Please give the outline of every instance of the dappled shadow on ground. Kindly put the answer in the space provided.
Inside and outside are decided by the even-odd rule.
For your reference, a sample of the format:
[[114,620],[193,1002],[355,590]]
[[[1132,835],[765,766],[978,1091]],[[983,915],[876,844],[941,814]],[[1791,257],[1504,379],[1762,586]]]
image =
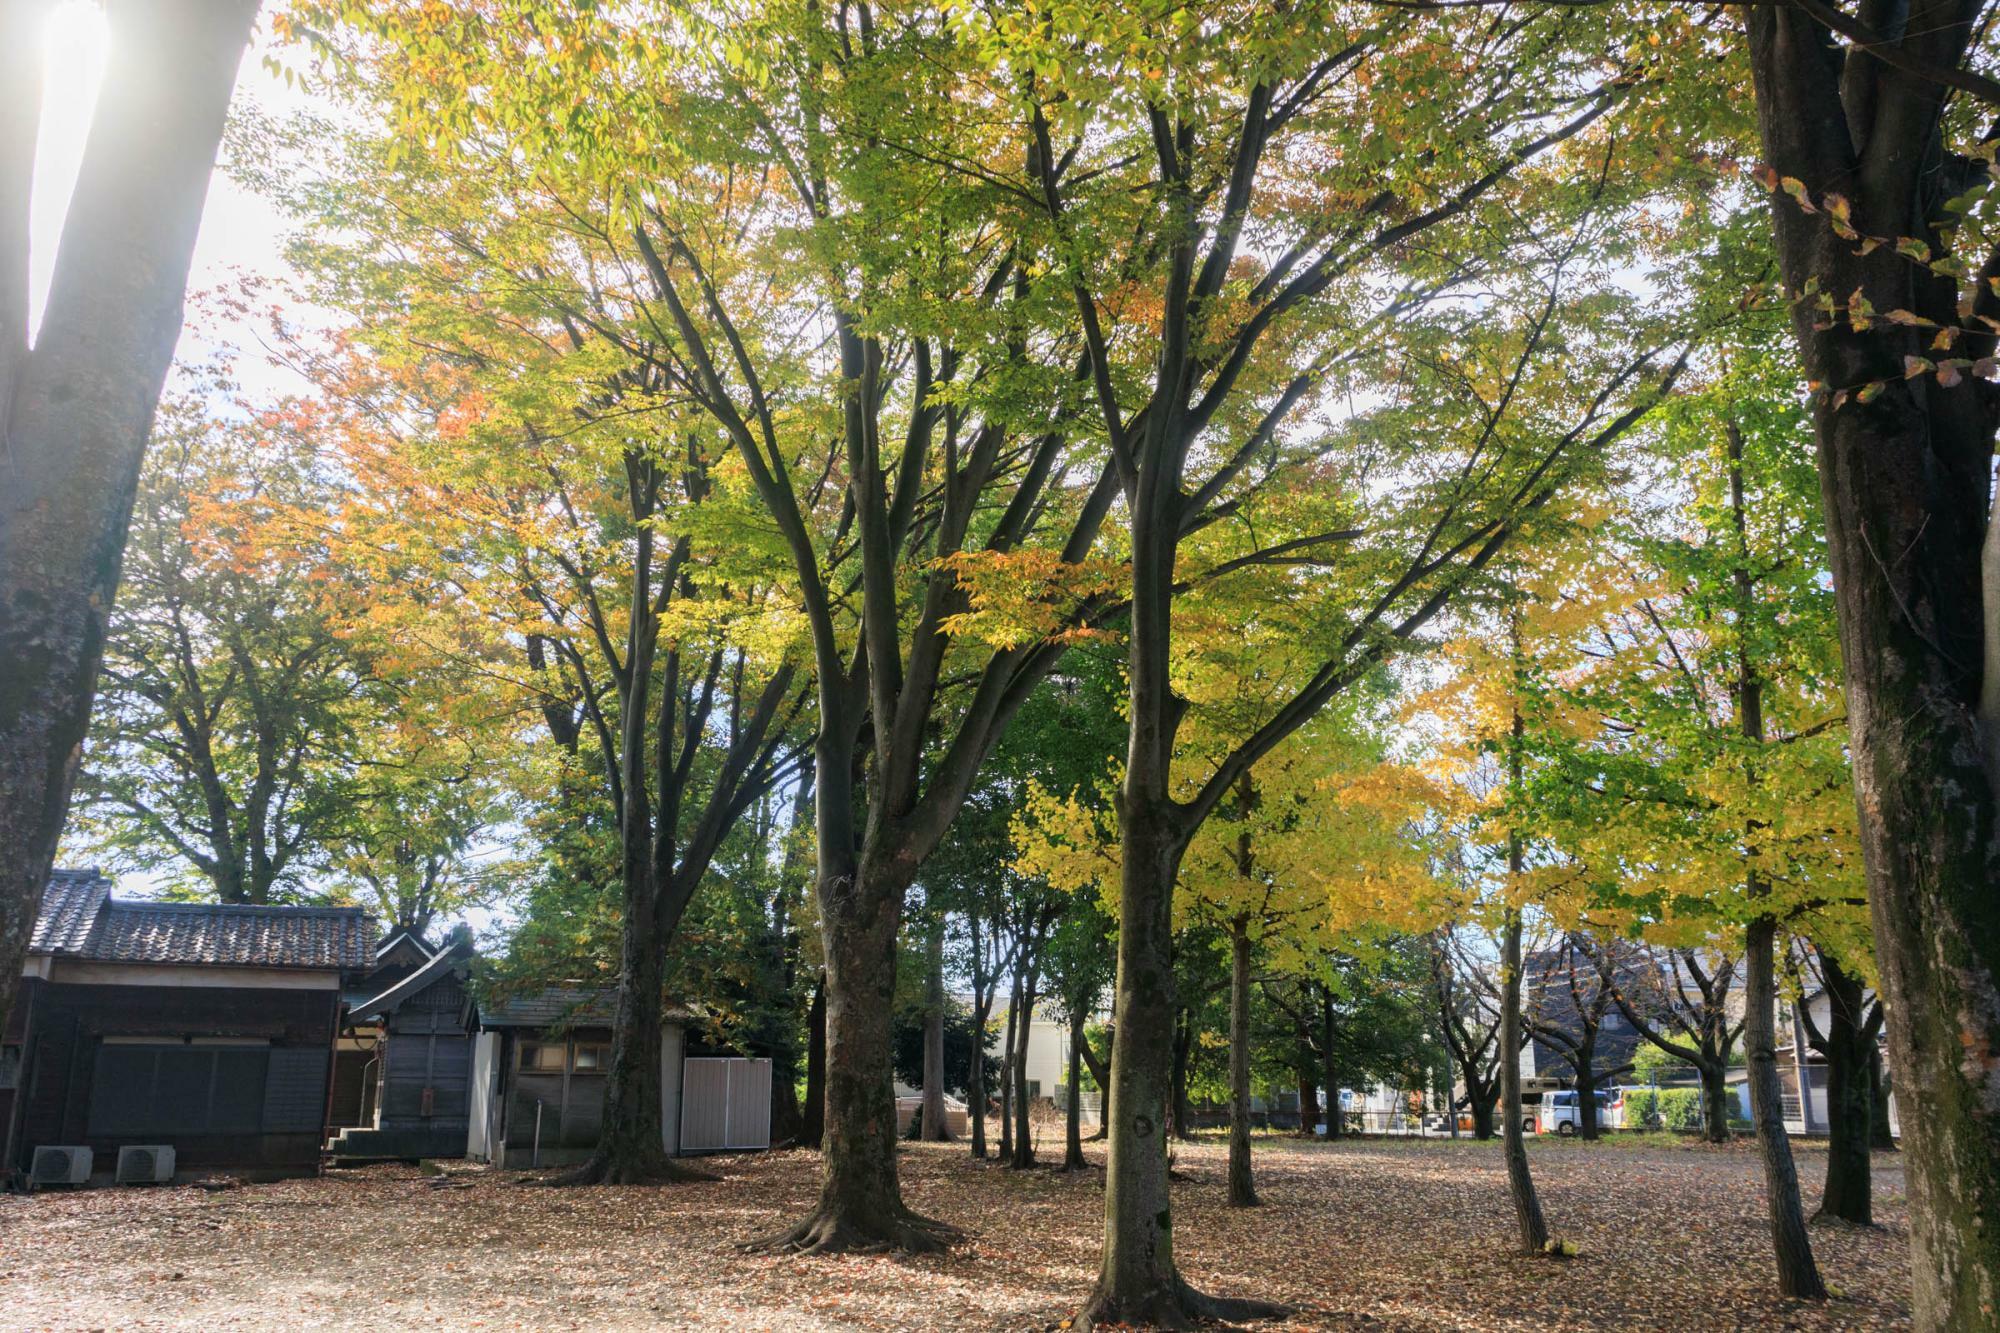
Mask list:
[[[967,1240],[946,1256],[811,1259],[744,1253],[741,1245],[806,1212],[816,1195],[818,1157],[791,1153],[707,1159],[715,1182],[555,1191],[516,1188],[513,1175],[453,1167],[442,1188],[412,1169],[387,1167],[213,1193],[185,1187],[0,1198],[0,1262],[7,1328],[618,1328],[686,1326],[787,1329],[1051,1328],[1086,1296],[1101,1241],[1101,1173],[1017,1172],[970,1161],[962,1145],[912,1145],[902,1158],[906,1198],[915,1210],[965,1229]],[[1184,1275],[1206,1292],[1282,1300],[1300,1311],[1287,1326],[1322,1328],[1896,1328],[1906,1324],[1908,1285],[1901,1173],[1893,1158],[1877,1158],[1877,1229],[1814,1228],[1821,1264],[1839,1299],[1816,1308],[1773,1295],[1757,1162],[1750,1146],[1538,1144],[1532,1156],[1553,1230],[1582,1248],[1568,1263],[1507,1255],[1511,1218],[1497,1144],[1402,1141],[1320,1144],[1271,1137],[1258,1142],[1260,1209],[1226,1208],[1221,1143],[1178,1145],[1175,1230]],[[1823,1156],[1801,1154],[1809,1211],[1816,1202]]]

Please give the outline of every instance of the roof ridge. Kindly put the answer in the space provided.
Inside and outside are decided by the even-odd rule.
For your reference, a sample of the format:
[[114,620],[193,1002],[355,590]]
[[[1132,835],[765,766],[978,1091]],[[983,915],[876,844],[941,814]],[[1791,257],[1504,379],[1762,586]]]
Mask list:
[[192,911],[253,914],[275,912],[303,915],[365,915],[366,909],[359,906],[334,905],[217,903],[193,902],[177,900],[127,899],[106,896],[106,906],[140,910]]

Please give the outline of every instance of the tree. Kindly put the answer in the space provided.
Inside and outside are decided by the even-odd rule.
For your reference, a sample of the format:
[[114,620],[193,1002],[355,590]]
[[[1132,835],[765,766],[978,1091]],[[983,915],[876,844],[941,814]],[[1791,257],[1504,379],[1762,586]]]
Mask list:
[[1991,1094],[2000,1048],[2000,909],[1990,891],[2000,863],[2000,682],[1994,634],[2000,527],[1992,521],[1990,466],[2000,401],[1973,371],[1994,353],[1995,251],[1987,225],[1963,225],[1982,192],[1992,142],[1975,126],[2000,103],[2000,89],[1975,67],[1987,17],[1985,5],[1919,5],[1893,16],[1869,6],[1792,3],[1747,8],[1747,45],[1779,263],[1801,365],[1815,391],[1811,411],[1841,643],[1861,844],[1909,1161],[1916,1325],[1925,1330],[1990,1326],[2000,1271],[2000,1107]]
[[[1787,962],[1793,964],[1795,1008],[1809,1046],[1824,1057],[1827,1069],[1828,1157],[1819,1215],[1862,1225],[1872,1225],[1871,1151],[1874,1108],[1869,1071],[1885,1016],[1879,998],[1870,995],[1862,977],[1847,970],[1835,954],[1807,945],[1787,950]],[[1811,1003],[1815,989],[1827,999],[1827,1024],[1821,1028]]]
[[0,11],[0,45],[7,74],[0,130],[0,455],[7,459],[8,483],[0,493],[0,660],[9,663],[0,702],[0,965],[0,1025],[5,1022],[61,835],[86,734],[143,456],[182,320],[182,301],[204,199],[236,72],[257,8],[253,0],[223,0],[193,8],[124,0],[111,6],[104,89],[65,222],[47,307],[31,347],[28,326],[28,210],[40,108],[39,35],[49,4],[18,0]]
[[1441,1034],[1459,1080],[1463,1085],[1476,1139],[1487,1140],[1493,1136],[1494,1107],[1500,1094],[1501,1062],[1511,1056],[1500,1047],[1500,1009],[1485,979],[1484,949],[1493,943],[1481,932],[1465,941],[1466,927],[1447,925],[1429,934],[1426,941]]
[[1631,536],[1606,543],[1608,556],[1594,618],[1575,643],[1581,662],[1552,702],[1580,720],[1541,749],[1537,803],[1567,860],[1545,887],[1569,917],[1676,947],[1739,947],[1723,942],[1740,930],[1746,1017],[1743,1034],[1781,1290],[1810,1299],[1822,1295],[1783,1123],[1775,1052],[1776,940],[1782,929],[1854,953],[1863,901],[1854,864],[1854,815],[1840,794],[1847,784],[1823,541],[1800,452],[1801,411],[1785,389],[1785,360],[1756,335],[1769,317],[1752,311],[1719,344],[1697,382],[1659,418],[1658,447],[1677,470],[1686,494],[1654,532],[1640,513]]
[[356,894],[377,900],[386,919],[420,928],[480,896],[457,862],[481,826],[502,818],[482,747],[443,700],[461,686],[440,680],[434,664],[385,649],[366,633],[364,604],[373,594],[349,581],[327,539],[341,506],[341,481],[287,427],[284,409],[230,421],[185,395],[166,402],[142,471],[117,608],[113,613],[74,836],[128,866],[166,874],[173,888],[230,903],[264,903]]
[[[559,47],[544,42],[535,6],[519,5],[475,26],[421,5],[364,17],[382,44],[410,136],[461,160],[480,159],[578,202],[618,199],[621,212],[589,226],[633,268],[638,335],[623,342],[727,440],[763,522],[774,526],[791,569],[815,671],[818,894],[827,971],[826,1164],[820,1205],[774,1245],[822,1253],[858,1247],[937,1248],[949,1231],[914,1215],[900,1201],[890,1103],[890,1007],[903,898],[964,800],[977,769],[1028,692],[1060,658],[1093,581],[1084,564],[1112,497],[1096,466],[1070,459],[1059,390],[1072,379],[1067,348],[1043,365],[1025,336],[1034,321],[1010,239],[994,230],[991,188],[929,164],[959,154],[946,102],[954,50],[943,15],[885,14],[856,46],[843,11],[778,10],[724,42],[700,41],[702,17],[679,10],[652,17],[578,4]],[[463,78],[430,78],[430,43],[451,41]],[[693,28],[687,44],[629,40],[653,21]],[[785,292],[775,299],[756,256],[779,260]],[[881,141],[936,149],[887,157],[866,147]],[[588,310],[569,313],[595,331],[606,321]],[[656,152],[632,151],[638,126]],[[495,160],[487,131],[510,143]],[[825,77],[850,66],[867,78]]]
[[[1195,1316],[1270,1313],[1262,1303],[1219,1305],[1191,1290],[1174,1269],[1162,1115],[1171,1089],[1173,888],[1188,842],[1257,761],[1423,627],[1544,501],[1571,464],[1644,414],[1653,352],[1621,345],[1572,414],[1553,409],[1529,438],[1500,427],[1511,415],[1504,371],[1466,429],[1473,457],[1406,512],[1408,545],[1389,540],[1333,460],[1331,441],[1300,426],[1335,368],[1375,353],[1398,319],[1459,279],[1449,268],[1382,274],[1399,248],[1421,237],[1432,256],[1476,247],[1478,205],[1524,166],[1587,130],[1608,112],[1617,93],[1579,69],[1583,100],[1541,105],[1504,54],[1471,78],[1415,25],[1352,26],[1342,9],[1139,14],[1113,7],[1081,10],[1058,25],[1000,25],[980,33],[996,59],[1035,73],[1017,84],[1041,243],[1070,289],[1088,358],[1095,423],[1108,441],[1129,529],[1128,750],[1117,804],[1123,870],[1105,1253],[1081,1322],[1181,1322]],[[1173,755],[1185,708],[1175,674],[1175,606],[1189,583],[1272,566],[1339,567],[1350,544],[1366,552],[1339,593],[1300,577],[1266,609],[1281,620],[1307,602],[1324,612],[1317,662],[1301,661],[1287,699],[1227,748],[1204,781],[1178,788]],[[1350,155],[1330,143],[1351,120],[1350,86],[1387,79],[1398,88],[1398,104],[1428,108],[1410,136],[1436,135],[1435,149],[1395,154],[1416,176],[1387,180],[1363,145]],[[1521,335],[1494,360],[1526,375],[1563,300],[1563,261],[1553,259],[1509,296],[1526,302],[1486,325]],[[1254,500],[1274,479],[1304,476],[1321,507],[1301,506],[1267,527]],[[1522,28],[1522,46],[1553,59],[1563,24]],[[1383,277],[1389,298],[1371,303],[1341,281],[1367,271]],[[1429,118],[1431,106],[1466,106],[1467,116]],[[1600,198],[1588,184],[1555,209]],[[1252,529],[1218,524],[1220,504]],[[1588,179],[1602,185],[1607,158],[1597,156]],[[1345,329],[1346,297],[1365,310]]]
[[1744,1026],[1743,1017],[1732,1019],[1730,997],[1737,984],[1739,957],[1703,947],[1661,948],[1643,947],[1643,964],[1614,981],[1617,1006],[1641,1037],[1658,1050],[1697,1069],[1702,1084],[1705,1138],[1714,1143],[1728,1142],[1735,1098],[1725,1079]]
[[1600,1041],[1618,994],[1618,974],[1633,965],[1629,954],[1612,941],[1592,941],[1579,932],[1563,932],[1555,941],[1534,951],[1526,961],[1529,990],[1523,1021],[1531,1037],[1555,1048],[1570,1071],[1578,1097],[1580,1135],[1587,1140],[1596,1140],[1599,1130],[1596,1091],[1600,1084],[1610,1083],[1631,1069],[1631,1059],[1613,1047],[1600,1059]]

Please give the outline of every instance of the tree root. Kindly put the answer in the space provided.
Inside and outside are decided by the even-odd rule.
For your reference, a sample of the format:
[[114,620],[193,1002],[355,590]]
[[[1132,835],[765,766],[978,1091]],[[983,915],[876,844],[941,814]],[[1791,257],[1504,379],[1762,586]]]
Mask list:
[[607,1157],[594,1156],[582,1164],[553,1176],[528,1182],[539,1186],[561,1188],[582,1186],[613,1185],[621,1186],[675,1184],[719,1180],[719,1176],[688,1166],[663,1155],[656,1158],[635,1162],[619,1162]]
[[822,1205],[811,1215],[787,1231],[748,1243],[743,1248],[748,1252],[811,1255],[830,1255],[850,1253],[939,1253],[963,1237],[963,1232],[949,1224],[923,1216],[897,1203],[887,1216],[858,1216]]
[[1284,1318],[1295,1312],[1284,1304],[1249,1298],[1219,1297],[1200,1292],[1176,1275],[1171,1282],[1133,1301],[1115,1301],[1100,1289],[1094,1292],[1072,1326],[1078,1330],[1119,1327],[1185,1329],[1204,1324],[1230,1326],[1243,1322]]

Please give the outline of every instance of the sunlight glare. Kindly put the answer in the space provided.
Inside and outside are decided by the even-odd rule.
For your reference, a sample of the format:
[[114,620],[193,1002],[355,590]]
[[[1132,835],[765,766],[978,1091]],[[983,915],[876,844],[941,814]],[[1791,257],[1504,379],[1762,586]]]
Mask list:
[[52,277],[64,218],[79,174],[92,115],[103,78],[108,44],[108,28],[102,6],[89,0],[65,0],[52,12],[44,38],[44,88],[30,204],[30,262],[29,329],[31,340],[38,332]]

